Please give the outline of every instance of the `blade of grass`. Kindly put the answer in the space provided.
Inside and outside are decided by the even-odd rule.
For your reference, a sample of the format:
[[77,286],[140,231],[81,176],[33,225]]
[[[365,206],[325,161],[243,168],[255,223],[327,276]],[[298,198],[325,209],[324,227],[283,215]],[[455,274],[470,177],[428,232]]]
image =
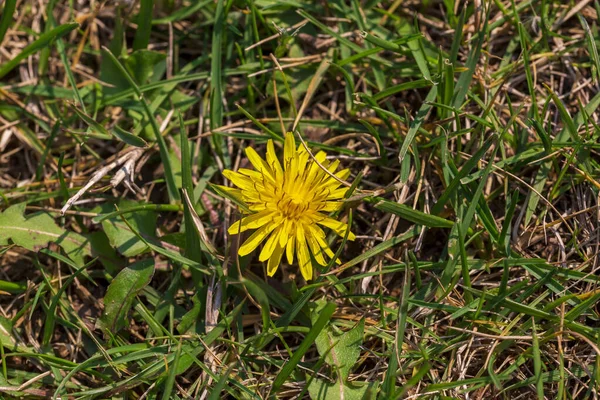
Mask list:
[[165,384],[163,392],[162,400],[168,400],[172,398],[173,394],[173,389],[178,368],[177,369],[180,358],[182,345],[182,342],[180,338],[177,346],[174,359],[169,371]]
[[168,192],[170,200],[174,202],[181,199],[175,182],[175,177],[171,165],[168,149],[165,141],[160,131],[159,127],[155,118],[143,96],[142,92],[129,73],[107,47],[102,47],[104,54],[108,57],[127,80],[138,97],[138,99],[144,110],[147,118],[150,123],[155,136],[155,139],[158,145],[161,158],[163,165]]
[[402,144],[398,158],[400,163],[401,163],[408,150],[414,139],[419,129],[432,108],[431,102],[435,100],[437,96],[437,85],[433,85],[430,90],[414,119],[410,123],[408,132],[405,139]]
[[[461,74],[456,84],[451,106],[459,110],[464,101],[468,91],[475,72],[475,69],[479,60],[481,51],[487,35],[480,35],[477,42],[469,54],[466,64],[467,70],[462,73]],[[488,17],[487,15],[483,17],[485,21],[481,32],[486,32],[488,25]]]
[[0,67],[0,79],[2,78],[18,65],[19,65],[21,61],[33,54],[47,47],[55,40],[66,35],[75,29],[79,27],[79,23],[72,23],[59,26],[46,33],[42,34],[39,38],[27,46],[16,56],[9,60]]
[[[222,47],[225,33],[224,32],[225,23],[224,0],[217,0],[212,33],[211,60],[210,103],[210,129],[213,130],[221,126],[223,122],[223,99],[222,76]],[[217,154],[222,155],[223,151],[222,140],[220,137],[213,135],[212,140],[213,145]]]
[[337,307],[332,303],[328,303],[322,310],[318,318],[300,345],[290,358],[284,365],[275,378],[271,390],[271,396],[274,397],[281,386],[282,386],[293,371],[304,355],[313,345],[317,337],[329,322]]
[[454,226],[454,222],[442,218],[435,215],[431,215],[399,203],[394,202],[378,198],[373,198],[370,202],[375,203],[375,207],[382,211],[395,214],[402,218],[419,225],[436,228],[450,228]]
[[133,45],[133,50],[147,49],[149,43],[152,25],[153,10],[154,2],[153,0],[141,0],[139,13],[137,16],[137,22],[138,26],[136,30]]
[[5,35],[12,21],[16,6],[16,0],[6,0],[3,7],[2,14],[0,17],[0,43],[2,43]]
[[544,391],[544,387],[542,375],[542,362],[541,358],[540,345],[534,320],[532,319],[531,321],[533,329],[532,330],[532,348],[534,364],[534,371],[535,381],[537,396],[538,400],[545,400]]

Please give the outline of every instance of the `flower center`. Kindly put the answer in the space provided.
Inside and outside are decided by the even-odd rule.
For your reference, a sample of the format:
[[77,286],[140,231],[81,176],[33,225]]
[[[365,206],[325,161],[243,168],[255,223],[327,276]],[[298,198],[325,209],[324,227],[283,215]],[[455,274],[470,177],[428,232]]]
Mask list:
[[292,193],[283,192],[283,193],[280,199],[277,203],[277,207],[281,214],[286,218],[295,220],[299,219],[302,214],[309,208],[309,202],[307,198],[301,193],[296,192]]

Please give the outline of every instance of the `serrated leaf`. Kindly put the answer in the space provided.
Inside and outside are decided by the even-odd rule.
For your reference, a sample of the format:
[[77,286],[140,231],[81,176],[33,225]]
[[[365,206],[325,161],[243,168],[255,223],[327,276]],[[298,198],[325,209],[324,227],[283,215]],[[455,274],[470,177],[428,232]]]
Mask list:
[[[104,230],[109,239],[111,245],[117,249],[119,253],[127,257],[137,256],[147,250],[148,246],[139,239],[124,223],[119,216],[115,216],[102,221],[102,225]],[[153,211],[139,210],[134,213],[127,214],[125,217],[130,224],[141,234],[151,237],[155,236],[157,214]],[[136,202],[127,200],[120,200],[118,207],[123,210],[140,204]],[[109,204],[102,207],[104,214],[115,210]]]
[[358,400],[375,399],[376,383],[346,383],[342,385],[335,383],[330,383],[316,378],[311,381],[308,387],[308,391],[311,399],[314,400]]
[[[322,330],[315,340],[316,347],[321,357],[325,356],[325,361],[336,370],[341,381],[346,381],[352,368],[360,356],[360,347],[363,341],[364,327],[364,320],[361,320],[357,325],[350,330],[341,334],[336,334],[330,326]],[[313,322],[318,318],[321,310],[326,304],[325,300],[320,300],[312,314]]]
[[136,295],[146,286],[149,284],[154,273],[154,268],[155,264],[153,259],[146,259],[128,266],[118,273],[109,286],[106,294],[104,298],[104,312],[97,322],[97,326],[103,330],[114,334],[128,325],[128,321],[127,316],[131,308]]
[[91,255],[91,247],[87,238],[77,233],[68,231],[56,225],[52,217],[45,213],[38,213],[31,215],[26,218],[24,214],[26,203],[20,203],[7,208],[4,212],[0,214],[0,244],[8,244],[9,239],[15,244],[31,251],[38,251],[43,248],[47,247],[49,243],[55,243],[61,247],[65,252],[76,264],[80,266],[84,264],[84,257]]

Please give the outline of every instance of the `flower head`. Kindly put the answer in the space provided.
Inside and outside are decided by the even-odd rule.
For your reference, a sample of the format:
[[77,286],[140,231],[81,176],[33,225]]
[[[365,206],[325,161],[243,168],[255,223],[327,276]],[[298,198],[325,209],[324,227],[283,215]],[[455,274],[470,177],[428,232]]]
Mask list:
[[[348,188],[340,187],[340,180],[346,179],[350,173],[347,168],[336,173],[340,161],[327,162],[325,152],[319,151],[313,159],[301,144],[296,148],[293,133],[287,133],[285,137],[283,166],[276,156],[273,141],[269,140],[267,144],[266,160],[260,157],[252,147],[246,147],[246,154],[254,170],[241,168],[236,172],[227,169],[223,173],[238,189],[221,187],[248,207],[249,213],[229,227],[228,233],[232,235],[249,230],[255,230],[239,249],[238,254],[242,256],[249,254],[265,241],[259,256],[259,261],[267,261],[267,272],[270,277],[274,275],[285,252],[288,263],[292,264],[296,253],[302,275],[307,280],[312,279],[313,274],[310,253],[320,265],[326,266],[325,255],[333,259],[334,255],[328,244],[322,226],[332,229],[335,233],[343,237],[349,229],[347,224],[329,217],[326,213],[339,210]],[[355,240],[355,235],[348,231],[348,240]]]

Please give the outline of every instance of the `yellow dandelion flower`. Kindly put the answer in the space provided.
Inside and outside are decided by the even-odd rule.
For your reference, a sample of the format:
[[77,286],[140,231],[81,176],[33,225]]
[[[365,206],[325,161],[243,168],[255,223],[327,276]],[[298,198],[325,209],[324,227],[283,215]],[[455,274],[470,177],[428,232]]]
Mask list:
[[[301,144],[296,148],[293,134],[288,132],[285,136],[283,167],[276,156],[273,141],[269,140],[267,144],[266,160],[260,157],[253,148],[247,147],[245,151],[248,159],[255,170],[241,168],[236,172],[227,169],[222,174],[238,188],[221,188],[246,205],[250,213],[230,226],[227,233],[234,235],[249,230],[255,230],[239,249],[238,254],[244,256],[252,252],[266,239],[259,256],[259,261],[267,261],[267,272],[270,277],[274,275],[285,252],[288,263],[292,264],[296,253],[301,274],[307,280],[312,279],[313,274],[310,253],[320,265],[327,265],[324,254],[331,258],[335,255],[327,243],[325,234],[321,226],[332,229],[338,235],[344,237],[349,228],[347,224],[329,217],[326,213],[338,210],[342,207],[342,200],[348,189],[344,187],[340,188],[340,182],[322,169],[311,157]],[[336,172],[339,165],[339,160],[330,163],[326,158],[326,154],[320,150],[314,158],[331,173],[341,180],[345,180],[351,172],[347,169]],[[354,240],[356,236],[349,231],[348,240]]]

